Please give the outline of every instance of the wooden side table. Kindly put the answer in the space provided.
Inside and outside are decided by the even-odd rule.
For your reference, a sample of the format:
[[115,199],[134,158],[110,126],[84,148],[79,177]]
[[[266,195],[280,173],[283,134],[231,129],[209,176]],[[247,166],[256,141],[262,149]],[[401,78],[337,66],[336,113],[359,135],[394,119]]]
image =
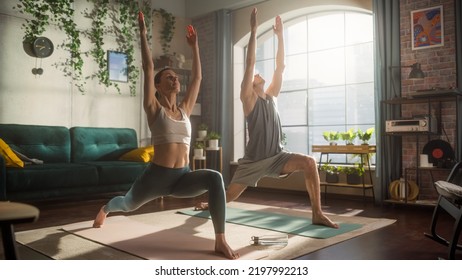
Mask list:
[[[214,164],[210,160],[207,164],[207,154],[214,153],[216,153],[218,158],[217,157],[218,163],[217,169],[221,174],[222,172],[222,147],[219,147],[215,148],[205,148],[204,151],[204,156],[202,157],[193,157],[192,166],[192,170],[196,170],[196,160],[198,163],[197,169],[205,168],[212,168]],[[211,166],[207,167],[207,165],[208,164]]]
[[16,242],[13,224],[35,222],[39,216],[39,210],[35,207],[31,205],[20,203],[5,201],[0,201],[0,224],[1,228],[3,245],[4,249],[5,259],[10,260],[20,259],[19,258],[16,247]]

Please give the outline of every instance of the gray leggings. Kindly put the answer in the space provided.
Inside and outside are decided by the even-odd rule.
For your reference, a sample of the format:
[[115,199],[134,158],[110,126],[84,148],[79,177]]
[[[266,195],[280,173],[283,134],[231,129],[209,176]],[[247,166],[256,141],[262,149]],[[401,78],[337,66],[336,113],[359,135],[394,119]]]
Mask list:
[[104,208],[105,213],[120,211],[127,212],[134,211],[146,203],[162,196],[169,196],[183,198],[188,198],[200,195],[208,191],[209,202],[209,210],[213,222],[215,233],[224,233],[225,229],[226,203],[226,198],[223,179],[221,174],[215,170],[203,169],[191,171],[189,167],[179,168],[167,168],[150,163],[143,173],[135,182],[125,196],[118,196],[111,199]]

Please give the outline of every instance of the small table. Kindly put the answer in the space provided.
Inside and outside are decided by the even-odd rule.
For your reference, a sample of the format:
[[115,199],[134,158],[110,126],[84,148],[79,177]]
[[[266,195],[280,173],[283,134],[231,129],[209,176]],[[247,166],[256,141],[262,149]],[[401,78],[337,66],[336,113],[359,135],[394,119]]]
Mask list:
[[16,247],[16,243],[13,224],[34,222],[38,219],[39,215],[39,210],[35,207],[31,205],[20,203],[5,201],[0,201],[0,224],[1,228],[3,245],[4,249],[5,259],[9,260],[13,260],[18,259],[18,255]]

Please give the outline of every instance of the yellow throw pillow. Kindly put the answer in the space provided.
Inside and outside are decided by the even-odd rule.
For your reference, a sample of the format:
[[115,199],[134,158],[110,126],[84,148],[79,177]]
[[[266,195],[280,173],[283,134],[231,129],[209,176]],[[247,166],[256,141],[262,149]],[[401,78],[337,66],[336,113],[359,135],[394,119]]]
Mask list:
[[7,143],[5,143],[0,137],[0,154],[5,158],[6,166],[7,167],[19,167],[23,168],[24,167],[24,163],[11,149]]
[[126,153],[119,158],[119,160],[131,161],[144,162],[150,162],[154,154],[154,150],[153,146],[146,146],[148,147],[144,147],[138,148]]

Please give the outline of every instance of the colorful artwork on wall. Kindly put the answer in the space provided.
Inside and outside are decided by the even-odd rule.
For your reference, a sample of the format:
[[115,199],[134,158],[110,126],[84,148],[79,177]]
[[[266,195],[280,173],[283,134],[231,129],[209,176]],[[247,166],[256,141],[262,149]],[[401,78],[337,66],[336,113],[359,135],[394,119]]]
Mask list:
[[443,7],[441,6],[434,7],[411,11],[412,37],[412,50],[422,49],[426,48],[439,47],[444,45],[444,34]]

